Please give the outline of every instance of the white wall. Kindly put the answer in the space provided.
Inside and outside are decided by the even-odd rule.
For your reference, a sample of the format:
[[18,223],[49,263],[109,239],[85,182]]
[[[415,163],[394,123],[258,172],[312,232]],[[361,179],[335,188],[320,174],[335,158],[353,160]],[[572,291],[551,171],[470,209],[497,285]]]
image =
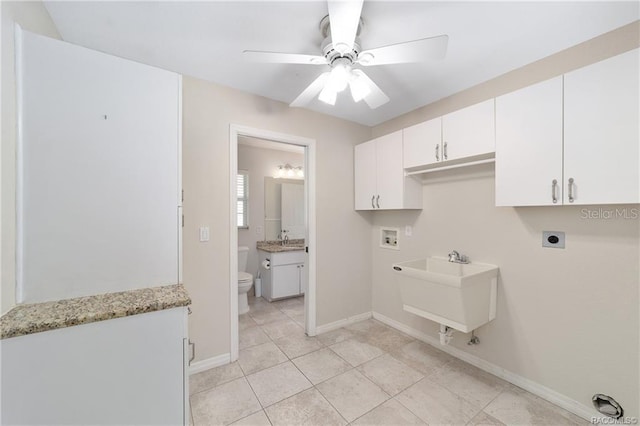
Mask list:
[[5,313],[15,305],[15,180],[16,164],[15,160],[16,138],[16,113],[14,27],[15,23],[21,25],[23,29],[51,37],[60,39],[60,36],[47,11],[41,2],[21,2],[1,1],[0,5],[1,23],[1,100],[2,104],[1,123],[0,175],[1,197],[0,221],[1,259],[0,267],[1,297],[1,314]]
[[[591,406],[591,396],[596,393],[610,394],[624,406],[626,415],[639,417],[639,329],[640,219],[583,219],[583,209],[640,208],[636,205],[623,206],[495,207],[493,165],[470,169],[429,174],[423,188],[424,208],[421,212],[380,212],[375,214],[371,240],[373,279],[373,310],[436,338],[438,325],[403,311],[399,292],[390,266],[393,262],[435,255],[443,256],[455,249],[476,261],[497,264],[500,268],[497,314],[496,320],[478,329],[481,345],[470,347],[465,344],[469,337],[457,332],[453,345],[507,370],[550,388],[587,406]],[[620,29],[427,106],[374,128],[375,137],[551,77],[636,47],[640,44],[640,26],[637,22]],[[400,252],[378,248],[377,226],[414,226],[412,238],[402,237]],[[541,248],[542,230],[566,231],[566,250]]]
[[[371,230],[370,215],[353,211],[353,146],[370,138],[370,128],[306,110],[290,108],[285,104],[186,76],[183,80],[183,174],[185,226],[184,230],[184,283],[193,300],[189,337],[197,344],[197,361],[230,352],[229,291],[229,210],[229,127],[230,123],[316,139],[317,215],[317,324],[322,325],[371,310],[371,254],[369,240]],[[207,244],[198,242],[198,226],[210,225],[212,238]]]
[[[249,246],[249,254],[247,271],[255,275],[258,270],[258,255],[256,247],[256,243],[265,239],[264,207],[265,209],[264,176],[273,177],[278,165],[290,164],[294,166],[304,166],[304,154],[253,147],[254,146],[238,145],[238,169],[249,171],[249,229],[238,229],[238,246]],[[262,232],[257,233],[259,227]]]

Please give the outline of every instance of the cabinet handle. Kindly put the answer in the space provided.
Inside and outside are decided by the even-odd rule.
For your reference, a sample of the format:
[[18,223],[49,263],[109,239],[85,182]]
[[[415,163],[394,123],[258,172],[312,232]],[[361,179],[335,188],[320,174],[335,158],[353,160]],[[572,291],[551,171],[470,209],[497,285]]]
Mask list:
[[439,147],[441,146],[437,145],[436,144],[435,151],[435,157],[437,161],[440,161],[439,152]]
[[573,178],[569,178],[568,183],[568,198],[570,203],[572,203],[574,202],[573,189],[574,180]]
[[375,209],[374,198],[375,200],[375,195],[372,195],[371,204],[373,209],[374,207]]
[[380,197],[379,194],[376,198],[376,202],[377,208],[380,208],[379,201]]
[[554,204],[557,203],[557,196],[556,194],[557,190],[557,181],[555,178],[552,182],[552,201]]
[[189,339],[188,343],[189,345],[192,349],[191,353],[191,357],[189,359],[189,365],[195,359],[196,353],[196,347],[195,342],[191,342]]
[[448,144],[446,141],[444,144],[443,150],[443,154],[444,160],[447,160],[448,158]]

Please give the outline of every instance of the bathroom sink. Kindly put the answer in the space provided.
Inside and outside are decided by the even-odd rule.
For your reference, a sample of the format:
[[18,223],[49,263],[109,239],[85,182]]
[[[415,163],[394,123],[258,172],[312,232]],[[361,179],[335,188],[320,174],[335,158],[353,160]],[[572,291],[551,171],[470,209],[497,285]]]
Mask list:
[[497,276],[499,268],[495,265],[479,263],[469,263],[465,264],[450,262],[447,258],[433,257],[399,263],[393,265],[394,270],[408,276],[449,286],[462,287],[472,285],[479,280],[484,280]]
[[496,312],[497,282],[499,266],[474,262],[465,264],[450,262],[446,258],[431,257],[427,258],[393,264],[400,290],[404,310],[466,333],[471,331],[495,318]]

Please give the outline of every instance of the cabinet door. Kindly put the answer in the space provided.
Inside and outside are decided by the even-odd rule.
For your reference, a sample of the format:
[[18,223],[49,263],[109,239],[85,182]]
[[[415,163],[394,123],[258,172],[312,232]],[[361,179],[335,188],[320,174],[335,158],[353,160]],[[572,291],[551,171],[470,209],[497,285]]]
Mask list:
[[295,264],[271,267],[272,275],[272,292],[271,296],[273,299],[292,296],[298,295],[300,291],[300,270],[299,265]]
[[441,117],[403,129],[403,167],[406,168],[418,167],[435,163],[442,159],[441,143],[442,139],[442,123]]
[[183,341],[186,337],[186,308],[181,307],[70,327],[1,340],[2,366],[1,388],[2,396],[2,409],[0,420],[2,424],[44,424],[156,425],[160,424],[175,425],[183,424],[185,407],[184,402],[185,363]]
[[[564,165],[565,189],[564,198],[566,204],[607,204],[640,202],[639,155],[639,49],[631,51],[572,72],[565,75],[565,116]],[[574,180],[569,194],[569,178]]]
[[494,152],[495,150],[495,121],[494,98],[484,102],[453,112],[442,117],[442,126],[443,156],[444,160],[450,160]]
[[377,193],[376,184],[376,142],[375,140],[355,146],[354,157],[355,197],[355,210],[375,210],[374,199]]
[[[562,203],[562,76],[496,98],[496,206],[506,206],[551,205]],[[554,180],[556,181],[555,194],[552,193]]]
[[404,195],[404,177],[402,139],[402,131],[398,131],[376,139],[377,157],[377,184],[376,207],[380,209],[400,209],[404,207],[403,203]]
[[266,269],[262,266],[262,262],[270,258],[271,253],[266,252],[258,249],[259,255],[259,265],[261,276],[261,296],[269,300],[272,298],[272,269]]

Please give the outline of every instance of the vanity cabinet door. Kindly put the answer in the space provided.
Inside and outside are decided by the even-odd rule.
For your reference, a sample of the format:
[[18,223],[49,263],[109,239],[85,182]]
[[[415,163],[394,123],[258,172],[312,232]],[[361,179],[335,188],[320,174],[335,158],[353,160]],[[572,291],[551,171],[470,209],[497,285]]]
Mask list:
[[289,265],[277,266],[271,268],[272,274],[272,279],[275,284],[272,288],[272,298],[275,299],[293,296],[300,294],[300,269],[298,264],[291,264]]

